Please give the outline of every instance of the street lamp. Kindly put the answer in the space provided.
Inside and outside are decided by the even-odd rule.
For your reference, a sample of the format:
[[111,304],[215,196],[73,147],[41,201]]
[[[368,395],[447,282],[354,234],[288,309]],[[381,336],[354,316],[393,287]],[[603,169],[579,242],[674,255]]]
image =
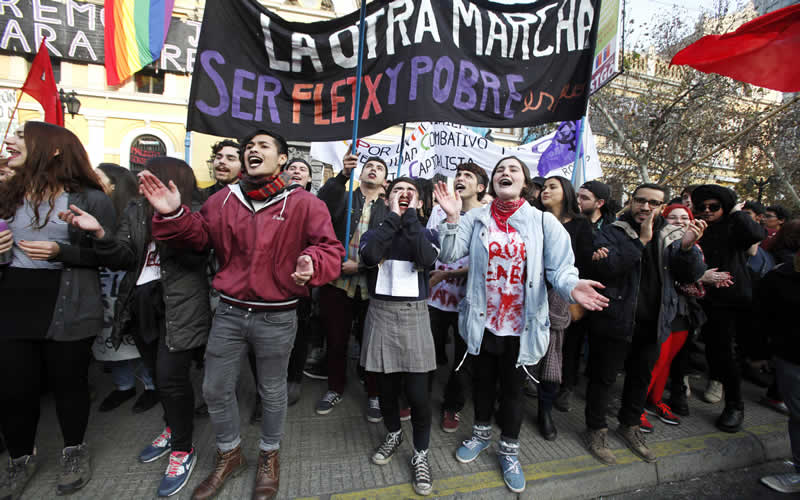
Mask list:
[[76,92],[74,90],[66,93],[61,88],[59,92],[59,96],[62,106],[62,113],[67,112],[74,118],[74,115],[78,113],[80,109],[81,103],[77,96]]
[[778,177],[774,175],[770,175],[769,177],[765,178],[756,178],[748,177],[748,183],[755,186],[758,191],[757,200],[760,204],[762,200],[763,189],[774,180]]

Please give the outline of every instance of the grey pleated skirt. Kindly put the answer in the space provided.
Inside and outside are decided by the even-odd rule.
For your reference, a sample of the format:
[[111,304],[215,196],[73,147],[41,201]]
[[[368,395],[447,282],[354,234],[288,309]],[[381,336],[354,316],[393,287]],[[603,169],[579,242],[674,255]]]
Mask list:
[[423,373],[437,369],[435,350],[426,301],[387,301],[371,298],[366,316],[360,362],[367,371],[382,373],[393,373],[400,372]]

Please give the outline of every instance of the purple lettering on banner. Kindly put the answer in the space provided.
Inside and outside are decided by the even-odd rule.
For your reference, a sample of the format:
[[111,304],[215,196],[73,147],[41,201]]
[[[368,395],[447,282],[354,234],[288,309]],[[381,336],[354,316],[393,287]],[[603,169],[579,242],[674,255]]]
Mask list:
[[493,73],[481,70],[480,73],[484,86],[480,108],[481,111],[485,111],[488,98],[489,89],[493,90],[494,102],[494,113],[500,115],[500,79]]
[[416,159],[411,161],[408,165],[409,173],[408,171],[408,176],[413,179],[417,177],[413,174],[413,168],[417,163],[418,165],[418,159],[417,161]]
[[459,66],[459,73],[454,100],[454,107],[458,109],[466,110],[474,108],[477,102],[477,95],[474,86],[478,81],[479,77],[479,73],[477,67],[472,63],[466,60],[462,60]]
[[509,91],[509,97],[506,104],[504,115],[505,117],[510,119],[514,118],[515,113],[511,108],[512,103],[521,101],[522,97],[520,93],[515,89],[515,84],[523,82],[524,78],[520,75],[516,74],[509,74],[506,78]]
[[229,99],[229,95],[223,79],[215,69],[211,65],[212,60],[219,64],[225,64],[225,58],[217,51],[208,50],[200,54],[200,62],[201,66],[216,87],[219,98],[219,104],[214,107],[210,106],[204,100],[198,100],[196,106],[202,113],[217,117],[228,111]]
[[[276,100],[276,96],[280,94],[282,87],[281,81],[271,76],[261,75],[258,80],[258,84],[256,98],[256,109],[255,120],[259,122],[262,121],[263,99],[267,96],[271,123],[280,123],[280,118],[277,107]],[[267,84],[271,84],[272,88],[268,90],[266,87]]]
[[409,93],[409,100],[414,102],[417,98],[417,87],[419,75],[430,72],[433,67],[432,59],[427,56],[414,56],[411,61],[411,81]]
[[[440,104],[444,103],[449,97],[453,82],[455,70],[454,68],[454,64],[451,58],[447,56],[443,56],[438,59],[435,66],[433,81],[433,99]],[[443,88],[440,85],[442,73],[446,71],[446,82]]]
[[247,120],[253,120],[253,114],[251,113],[242,112],[240,106],[242,99],[251,99],[254,97],[254,93],[243,88],[243,80],[255,80],[256,74],[242,69],[236,69],[234,73],[234,77],[232,107],[232,117]]
[[397,78],[400,71],[404,64],[404,62],[399,62],[396,66],[387,68],[385,71],[385,73],[390,80],[390,85],[389,89],[388,102],[389,105],[394,105],[396,102],[396,96],[398,79]]

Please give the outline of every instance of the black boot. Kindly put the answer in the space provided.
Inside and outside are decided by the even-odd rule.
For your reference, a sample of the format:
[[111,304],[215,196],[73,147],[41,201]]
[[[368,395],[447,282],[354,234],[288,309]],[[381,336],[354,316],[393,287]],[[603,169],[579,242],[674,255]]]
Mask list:
[[688,401],[685,390],[685,386],[681,385],[675,386],[671,392],[668,404],[674,413],[681,416],[690,416],[690,411]]
[[738,405],[726,404],[726,405],[722,413],[716,422],[716,427],[725,432],[734,433],[740,431],[743,421],[743,406],[741,403]]
[[540,409],[538,413],[537,424],[540,433],[545,440],[552,441],[557,438],[557,430],[554,424],[551,411]]

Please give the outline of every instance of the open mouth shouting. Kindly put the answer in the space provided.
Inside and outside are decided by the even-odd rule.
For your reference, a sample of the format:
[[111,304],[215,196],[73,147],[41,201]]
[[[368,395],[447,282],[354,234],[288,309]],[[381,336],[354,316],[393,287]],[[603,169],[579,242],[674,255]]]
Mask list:
[[411,197],[407,195],[401,195],[398,200],[398,206],[402,209],[407,209],[410,205]]
[[454,190],[460,192],[466,189],[466,184],[462,181],[456,181],[454,184]]
[[507,177],[503,177],[498,181],[498,185],[501,186],[505,187],[509,187],[513,185],[513,181],[511,178]]
[[259,167],[263,164],[263,159],[260,155],[256,154],[251,154],[247,156],[248,167],[251,169],[255,169]]
[[12,160],[16,158],[20,155],[20,152],[12,147],[7,145],[6,150],[9,156],[8,155],[9,160]]

